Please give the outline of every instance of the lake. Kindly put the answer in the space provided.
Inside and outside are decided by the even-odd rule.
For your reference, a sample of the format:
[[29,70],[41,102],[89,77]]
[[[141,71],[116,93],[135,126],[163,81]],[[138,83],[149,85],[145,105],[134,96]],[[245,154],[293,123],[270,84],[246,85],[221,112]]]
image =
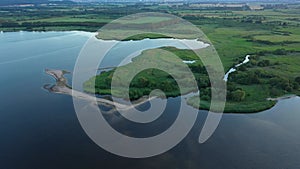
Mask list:
[[[50,93],[42,88],[46,84],[54,84],[54,79],[45,74],[45,68],[73,70],[76,59],[81,49],[91,34],[84,32],[15,32],[0,34],[0,137],[0,168],[15,169],[41,168],[46,169],[61,168],[84,169],[82,168],[139,169],[143,168],[158,169],[162,168],[169,169],[211,169],[238,168],[247,169],[260,168],[267,169],[282,168],[295,169],[300,167],[300,113],[299,109],[300,98],[296,97],[279,101],[277,105],[271,109],[263,112],[252,114],[224,114],[220,124],[212,137],[203,144],[198,144],[198,138],[208,111],[200,111],[195,125],[187,137],[179,144],[171,150],[161,155],[144,159],[132,159],[120,157],[112,154],[97,146],[85,133],[79,123],[74,110],[71,96]],[[176,110],[181,99],[175,98],[170,98],[165,112],[161,118],[151,124],[143,126],[132,125],[121,120],[113,125],[117,128],[122,128],[126,133],[143,137],[150,135],[157,134],[170,126],[176,117]],[[71,75],[67,75],[68,79],[71,80]]]

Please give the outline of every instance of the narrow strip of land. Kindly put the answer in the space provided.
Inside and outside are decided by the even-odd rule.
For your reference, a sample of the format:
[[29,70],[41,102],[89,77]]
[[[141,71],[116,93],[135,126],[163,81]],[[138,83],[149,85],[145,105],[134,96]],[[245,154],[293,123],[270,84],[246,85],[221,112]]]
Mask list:
[[56,84],[50,87],[48,86],[50,85],[45,85],[44,88],[51,92],[56,93],[64,94],[81,99],[82,99],[94,102],[95,101],[99,104],[109,105],[110,106],[114,106],[119,109],[124,110],[129,110],[141,105],[153,99],[158,98],[155,96],[148,98],[144,97],[138,100],[133,104],[129,105],[123,104],[113,101],[101,98],[96,97],[89,94],[72,89],[67,83],[67,79],[64,76],[64,74],[68,73],[67,71],[46,69],[45,72],[51,76],[56,79]]

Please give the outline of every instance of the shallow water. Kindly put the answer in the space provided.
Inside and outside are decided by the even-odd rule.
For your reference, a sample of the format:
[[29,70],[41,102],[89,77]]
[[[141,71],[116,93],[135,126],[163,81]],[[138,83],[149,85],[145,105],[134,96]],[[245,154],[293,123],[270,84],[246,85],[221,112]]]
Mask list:
[[[92,142],[82,129],[77,119],[70,96],[50,93],[42,89],[43,84],[54,83],[53,79],[44,73],[44,68],[63,69],[72,70],[79,52],[90,34],[82,32],[50,32],[44,33],[30,32],[0,33],[0,149],[0,168],[15,169],[42,168],[47,169],[60,168],[64,169],[69,168],[81,169],[85,168],[138,169],[142,168],[191,169],[224,169],[239,168],[246,169],[261,168],[265,169],[284,168],[294,169],[299,168],[300,164],[299,158],[300,154],[300,115],[299,111],[300,99],[297,97],[280,101],[275,107],[270,110],[254,114],[225,114],[218,128],[212,137],[202,145],[198,143],[199,134],[207,113],[206,111],[200,111],[196,124],[188,136],[178,145],[166,153],[155,157],[144,159],[131,159],[119,157],[105,151]],[[176,119],[179,98],[169,98],[167,109],[161,118],[154,122],[146,125],[131,124],[120,117],[107,117],[115,128],[129,135],[144,137],[157,134],[165,130]],[[69,81],[72,75],[68,75]]]

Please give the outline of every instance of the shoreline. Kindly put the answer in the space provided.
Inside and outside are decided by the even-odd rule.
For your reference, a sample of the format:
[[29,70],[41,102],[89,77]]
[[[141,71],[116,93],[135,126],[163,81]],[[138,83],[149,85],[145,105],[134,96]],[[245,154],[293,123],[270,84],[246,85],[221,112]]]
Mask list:
[[48,90],[49,92],[63,94],[69,95],[73,97],[75,97],[79,99],[83,99],[91,101],[95,101],[100,105],[102,104],[107,105],[113,107],[113,109],[108,112],[113,112],[115,108],[122,110],[129,111],[127,110],[133,109],[138,106],[154,99],[158,98],[157,96],[149,97],[143,97],[134,103],[130,105],[128,105],[101,98],[98,98],[86,93],[72,89],[72,87],[67,84],[67,79],[63,76],[68,73],[70,72],[63,70],[45,69],[45,73],[49,75],[55,79],[56,80],[56,84],[52,85],[48,84],[44,85],[44,89]]
[[[84,92],[74,90],[67,84],[67,80],[64,76],[65,74],[70,73],[70,72],[62,70],[57,70],[45,69],[45,72],[56,80],[56,84],[50,86],[50,84],[46,85],[44,85],[44,89],[48,90],[49,92],[63,94],[69,95],[76,98],[88,100],[93,101],[95,101],[95,98],[97,103],[102,104],[109,106],[114,106],[120,109],[127,110],[127,111],[151,100],[156,98],[158,97],[151,97],[153,98],[145,97],[145,96],[135,101],[132,105],[128,105],[121,103],[111,101],[106,99],[100,98],[95,97],[89,94]],[[297,95],[291,94],[292,95],[288,95],[275,98],[268,98],[265,100],[272,101],[270,105],[264,108],[256,110],[257,111],[236,111],[232,109],[230,109],[226,110],[226,106],[223,113],[230,114],[248,114],[259,113],[268,110],[272,108],[281,100],[297,97]],[[199,110],[209,111],[210,106],[204,106],[203,104],[199,107]],[[196,107],[192,104],[186,103],[189,105],[195,108]],[[202,100],[201,100],[200,99],[200,103],[206,102]],[[213,113],[213,109],[211,112]],[[118,98],[121,99],[123,98]]]
[[267,100],[272,101],[278,101],[292,98],[297,97],[297,95],[295,94],[287,94],[289,95],[284,95],[279,97],[273,98],[267,98]]
[[[253,114],[260,113],[271,109],[279,102],[275,101],[277,102],[272,102],[274,103],[270,104],[270,106],[267,106],[263,108],[251,111],[252,110],[242,110],[230,109],[226,110],[226,105],[223,113],[228,114]],[[208,112],[209,108],[203,108],[200,110],[207,110]],[[201,104],[201,101],[200,102]]]
[[21,32],[36,33],[40,33],[55,32],[53,33],[58,32],[78,32],[93,33],[97,33],[95,32],[86,31],[78,30],[57,30],[56,32],[56,30],[40,31],[33,31],[23,30],[7,31],[3,30],[1,31],[0,32],[1,33],[15,33],[20,32],[21,34]]
[[110,39],[100,38],[98,35],[99,32],[98,31],[94,32],[81,30],[58,30],[38,31],[17,30],[13,31],[2,31],[4,30],[0,31],[0,36],[1,34],[10,33],[86,33],[91,34],[89,38],[93,37],[98,40],[109,41],[123,42],[134,41],[132,42],[137,41],[153,39],[174,39],[172,40],[176,39],[182,41],[193,41],[202,42],[204,45],[211,46],[211,43],[207,43],[209,42],[199,40],[199,38],[183,38],[165,37],[150,37],[144,36],[146,37],[141,37],[138,39],[133,38],[132,40],[130,37],[121,40],[119,39]]
[[[279,101],[295,98],[300,96],[296,95],[297,94],[291,94],[289,95],[285,95],[275,98],[266,98],[267,101],[270,101],[270,105],[267,105],[263,108],[251,111],[249,110],[238,111],[235,109],[227,109],[226,111],[226,106],[223,113],[230,114],[253,114],[258,113],[269,110],[276,106]],[[201,104],[202,109],[201,107],[200,110],[206,110],[208,111],[210,107],[209,107],[202,105]],[[201,100],[200,103],[207,102]],[[188,104],[194,107],[196,107],[191,104]],[[241,105],[243,105],[242,103]]]

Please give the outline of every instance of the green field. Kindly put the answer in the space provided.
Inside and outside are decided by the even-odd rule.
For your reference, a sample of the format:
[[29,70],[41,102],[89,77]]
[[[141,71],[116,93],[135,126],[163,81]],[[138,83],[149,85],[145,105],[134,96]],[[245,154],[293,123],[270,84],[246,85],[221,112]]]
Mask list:
[[[17,31],[21,30],[34,31],[56,31],[75,30],[96,31],[107,23],[122,16],[142,12],[161,12],[175,15],[187,20],[202,30],[208,38],[207,42],[212,44],[217,50],[226,72],[234,65],[242,61],[247,54],[251,55],[250,62],[239,68],[237,72],[231,74],[227,86],[227,100],[225,111],[233,113],[250,113],[268,109],[274,105],[275,101],[266,101],[270,97],[278,97],[288,94],[294,94],[299,95],[300,77],[300,19],[299,4],[284,4],[276,5],[271,3],[264,10],[254,11],[247,8],[222,8],[218,9],[212,8],[178,6],[174,7],[154,4],[150,5],[134,4],[103,4],[82,6],[77,4],[72,7],[62,5],[54,7],[43,7],[42,10],[37,7],[20,8],[14,7],[0,7],[0,31]],[[139,74],[132,82],[130,91],[130,99],[134,100],[144,95],[148,95],[152,89],[158,88],[165,91],[168,97],[176,96],[180,94],[173,78],[164,72],[148,70]],[[157,33],[144,33],[134,29],[130,30],[106,30],[107,34],[99,34],[97,38],[124,40],[137,40],[147,38],[163,38],[167,37],[184,38],[192,38],[183,33],[191,31],[182,27],[178,34],[161,35],[158,31],[164,31],[158,29]],[[85,90],[90,93],[111,94],[110,85],[112,75],[115,69],[92,78],[84,84]],[[210,88],[206,71],[194,72],[201,94],[200,109],[208,109],[210,104]],[[136,18],[114,23],[118,24],[129,24],[137,27],[150,23],[156,28],[170,21],[165,17],[150,17],[142,19]],[[181,59],[193,58],[191,51],[172,48],[163,49],[178,55]],[[136,58],[134,62],[121,68],[131,70],[131,67],[153,52],[149,50]],[[167,55],[163,55],[155,59],[168,59],[172,64],[175,59]],[[192,70],[203,65],[199,60],[197,63],[189,65]],[[192,97],[188,103],[197,107],[198,103]],[[195,89],[186,87],[183,93],[187,93]],[[148,84],[147,86],[139,85],[141,81]],[[119,97],[126,97],[119,92]],[[133,33],[137,35],[127,37]]]

